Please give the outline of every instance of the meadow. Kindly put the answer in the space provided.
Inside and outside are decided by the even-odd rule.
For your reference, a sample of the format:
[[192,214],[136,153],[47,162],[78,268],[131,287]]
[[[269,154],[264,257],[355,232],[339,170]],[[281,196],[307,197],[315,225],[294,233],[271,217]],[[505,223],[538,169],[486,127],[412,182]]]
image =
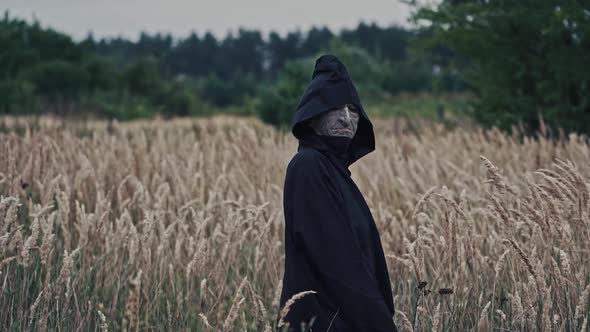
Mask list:
[[[269,331],[280,310],[278,301],[283,270],[283,233],[282,189],[286,166],[298,147],[294,137],[250,118],[224,116],[198,119],[147,120],[122,123],[101,121],[73,122],[45,116],[39,119],[0,117],[0,330],[7,331]],[[373,119],[378,149],[350,166],[352,175],[365,197],[379,229],[390,273],[396,311],[394,318],[400,331],[588,331],[590,288],[590,152],[585,136],[541,133],[534,137],[522,137],[516,127],[512,134],[470,126],[450,128],[434,123],[411,123],[407,120]]]

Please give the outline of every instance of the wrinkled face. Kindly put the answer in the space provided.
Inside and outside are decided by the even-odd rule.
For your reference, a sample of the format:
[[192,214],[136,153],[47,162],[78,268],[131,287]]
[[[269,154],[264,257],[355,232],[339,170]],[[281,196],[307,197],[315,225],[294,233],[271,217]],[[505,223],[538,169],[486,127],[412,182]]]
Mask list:
[[359,111],[353,104],[347,104],[337,108],[320,114],[314,117],[310,121],[310,125],[318,135],[331,136],[343,136],[351,138],[355,135],[359,120]]

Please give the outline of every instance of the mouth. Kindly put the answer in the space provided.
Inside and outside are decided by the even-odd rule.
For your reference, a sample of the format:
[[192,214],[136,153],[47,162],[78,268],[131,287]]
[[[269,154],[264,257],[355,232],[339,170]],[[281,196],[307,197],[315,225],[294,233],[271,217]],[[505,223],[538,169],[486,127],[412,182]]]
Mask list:
[[334,130],[338,133],[348,134],[352,134],[352,130],[348,129],[336,129]]

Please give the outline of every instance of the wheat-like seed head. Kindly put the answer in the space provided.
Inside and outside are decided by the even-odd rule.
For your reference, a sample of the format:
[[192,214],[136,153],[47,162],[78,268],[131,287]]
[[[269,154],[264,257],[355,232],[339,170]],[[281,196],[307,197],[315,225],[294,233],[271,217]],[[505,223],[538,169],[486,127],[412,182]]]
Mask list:
[[[110,308],[98,310],[111,316],[123,302],[127,313],[120,329],[161,328],[158,324],[214,331],[248,328],[258,331],[269,330],[284,308],[279,308],[284,258],[283,184],[286,167],[298,147],[290,132],[280,132],[252,118],[223,117],[122,122],[92,121],[77,122],[45,117],[17,120],[13,117],[1,117],[0,143],[0,164],[0,272],[0,294],[10,289],[11,298],[0,298],[0,325],[21,324],[14,329],[61,330],[67,312],[67,329],[100,330],[100,318],[89,302],[96,302],[97,293]],[[434,123],[380,119],[373,122],[379,149],[350,166],[353,179],[363,193],[375,222],[386,257],[400,330],[424,329],[432,326],[440,303],[439,327],[451,330],[473,329],[473,322],[479,323],[486,302],[494,298],[487,312],[487,323],[519,330],[581,328],[587,311],[588,251],[590,157],[585,139],[578,134],[556,142],[513,134],[469,126],[453,129]],[[126,283],[140,267],[144,273],[138,283]],[[424,284],[418,308],[415,301],[415,284]],[[246,276],[249,293],[235,285]],[[68,257],[76,248],[80,248],[71,263]],[[516,261],[507,255],[507,249],[516,253]],[[23,127],[20,134],[9,126]],[[479,310],[471,310],[479,300]]]
[[316,293],[316,291],[304,291],[293,295],[285,304],[283,308],[280,313],[280,318],[278,324],[279,328],[285,325],[284,319],[287,315],[289,311],[291,306],[298,300],[302,298],[307,295]]

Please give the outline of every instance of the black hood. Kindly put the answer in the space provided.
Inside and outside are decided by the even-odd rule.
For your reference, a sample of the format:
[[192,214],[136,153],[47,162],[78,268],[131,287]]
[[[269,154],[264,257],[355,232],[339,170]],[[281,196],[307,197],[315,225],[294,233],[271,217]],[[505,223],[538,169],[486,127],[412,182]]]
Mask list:
[[325,148],[329,146],[322,143],[305,121],[317,115],[331,110],[346,104],[352,104],[356,106],[360,114],[357,130],[348,147],[345,159],[346,167],[365,155],[375,150],[375,141],[373,127],[367,115],[361,102],[356,89],[343,63],[335,55],[321,55],[316,61],[311,81],[300,100],[292,120],[292,133],[300,142],[299,148],[303,145],[311,145],[316,147]]

